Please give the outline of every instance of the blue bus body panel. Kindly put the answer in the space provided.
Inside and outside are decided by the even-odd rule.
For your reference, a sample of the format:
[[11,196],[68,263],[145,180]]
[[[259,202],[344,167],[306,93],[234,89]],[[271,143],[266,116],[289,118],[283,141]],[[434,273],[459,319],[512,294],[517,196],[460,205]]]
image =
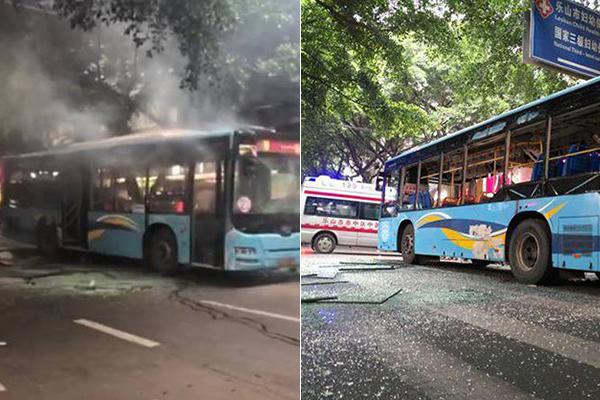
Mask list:
[[573,195],[527,199],[521,200],[402,212],[395,218],[381,218],[379,225],[378,236],[379,250],[397,251],[398,229],[402,221],[410,221],[415,228],[415,250],[417,254],[487,260],[505,262],[505,243],[507,229],[512,219],[521,213],[532,212],[544,217],[549,224],[552,236],[552,259],[554,267],[578,270],[593,271],[600,271],[600,238],[599,233],[600,193],[588,193]]
[[[145,223],[146,215],[142,213],[135,213],[89,212],[88,244],[90,250],[102,254],[139,259],[143,258],[143,239],[145,231]],[[178,258],[180,263],[185,264],[190,263],[190,217],[186,215],[174,215],[148,214],[148,228],[155,224],[167,225],[174,232],[178,246]]]
[[142,258],[142,240],[144,233],[144,229],[145,217],[143,213],[120,213],[92,211],[88,213],[88,245],[90,250],[102,254],[127,257],[137,259]]
[[[264,234],[248,234],[232,229],[226,235],[226,240],[225,269],[234,271],[264,269],[291,268],[297,268],[300,264],[300,233],[294,233],[289,236],[283,236],[279,234],[266,233]],[[256,254],[252,255],[238,255],[236,258],[235,247],[244,247],[256,249]]]
[[178,261],[182,264],[187,264],[191,262],[190,256],[191,248],[190,240],[191,236],[191,217],[188,215],[166,214],[148,214],[148,229],[152,227],[152,225],[159,224],[166,225],[174,232],[178,246]]

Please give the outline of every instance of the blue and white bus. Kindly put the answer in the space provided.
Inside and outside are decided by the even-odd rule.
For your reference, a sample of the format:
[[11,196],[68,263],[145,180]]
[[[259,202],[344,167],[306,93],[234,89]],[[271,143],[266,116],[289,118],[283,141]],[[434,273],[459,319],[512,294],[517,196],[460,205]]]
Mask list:
[[163,273],[173,273],[182,265],[195,265],[234,271],[259,269],[294,268],[299,265],[300,242],[299,231],[299,208],[300,188],[299,141],[297,135],[286,135],[262,128],[251,127],[208,132],[181,130],[164,130],[142,133],[71,145],[61,149],[7,157],[2,160],[2,232],[7,237],[37,244],[46,255],[54,255],[59,248],[75,249],[145,260],[144,264]]
[[600,273],[600,78],[596,78],[526,105],[427,144],[410,149],[387,161],[383,173],[383,184],[399,188],[393,201],[383,201],[378,231],[378,246],[380,250],[401,252],[407,263],[419,263],[429,258],[452,258],[471,259],[474,264],[509,263],[517,281],[532,284],[552,283],[559,269]]

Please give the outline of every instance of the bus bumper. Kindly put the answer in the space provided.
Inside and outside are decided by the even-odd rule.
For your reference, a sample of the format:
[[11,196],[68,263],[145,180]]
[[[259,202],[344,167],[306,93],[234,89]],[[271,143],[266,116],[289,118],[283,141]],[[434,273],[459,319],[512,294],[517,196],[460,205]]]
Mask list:
[[289,236],[283,236],[279,234],[248,234],[235,230],[231,230],[226,236],[226,256],[225,269],[231,271],[245,271],[265,269],[273,270],[280,269],[298,269],[300,265],[300,237],[299,233],[294,233]]

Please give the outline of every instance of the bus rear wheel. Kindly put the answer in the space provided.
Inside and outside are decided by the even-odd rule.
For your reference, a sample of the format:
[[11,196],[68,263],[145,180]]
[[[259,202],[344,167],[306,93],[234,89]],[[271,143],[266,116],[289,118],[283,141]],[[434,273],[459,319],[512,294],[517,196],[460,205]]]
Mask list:
[[336,239],[332,234],[325,232],[318,234],[313,241],[313,250],[318,253],[324,254],[328,254],[333,252],[336,246]]
[[167,275],[177,272],[178,268],[178,263],[177,242],[172,232],[167,228],[159,228],[150,234],[145,247],[145,256],[146,262],[152,270]]
[[511,236],[509,252],[509,259],[512,273],[518,282],[529,284],[547,284],[553,282],[558,274],[551,264],[551,256],[550,235],[543,221],[533,219],[529,219],[520,223],[516,228]]
[[419,263],[420,261],[419,256],[415,254],[415,235],[414,228],[412,224],[408,224],[402,231],[400,238],[400,251],[402,255],[404,262],[411,264]]

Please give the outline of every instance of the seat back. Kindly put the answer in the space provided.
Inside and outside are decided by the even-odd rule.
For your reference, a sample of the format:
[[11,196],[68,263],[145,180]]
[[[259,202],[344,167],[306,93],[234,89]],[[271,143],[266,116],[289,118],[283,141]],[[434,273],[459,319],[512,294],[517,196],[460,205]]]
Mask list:
[[531,180],[534,181],[538,181],[542,179],[544,170],[544,155],[540,154],[537,159],[536,161],[537,161],[532,170]]
[[[591,158],[589,154],[583,154],[575,156],[568,157],[564,163],[562,163],[562,168],[560,176],[567,176],[579,174],[589,172],[591,167]],[[569,154],[575,153],[582,150],[586,150],[584,145],[575,144],[570,146],[568,153]]]

